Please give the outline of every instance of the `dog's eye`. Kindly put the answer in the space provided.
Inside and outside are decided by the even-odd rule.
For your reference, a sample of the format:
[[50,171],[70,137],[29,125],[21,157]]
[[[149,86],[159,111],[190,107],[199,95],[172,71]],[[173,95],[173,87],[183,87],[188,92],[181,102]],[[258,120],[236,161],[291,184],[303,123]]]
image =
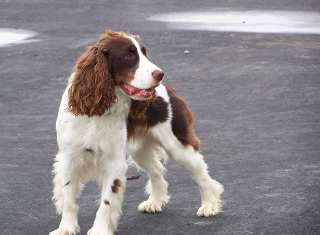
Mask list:
[[123,58],[127,59],[134,59],[134,54],[132,53],[130,53]]

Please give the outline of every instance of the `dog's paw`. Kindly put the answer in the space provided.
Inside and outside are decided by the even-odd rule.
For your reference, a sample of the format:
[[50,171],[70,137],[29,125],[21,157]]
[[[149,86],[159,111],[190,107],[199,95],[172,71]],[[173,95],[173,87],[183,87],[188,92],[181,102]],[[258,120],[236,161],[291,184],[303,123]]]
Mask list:
[[197,216],[202,217],[210,217],[214,216],[218,214],[222,211],[222,208],[224,203],[220,199],[222,193],[223,193],[224,189],[222,185],[218,182],[214,180],[210,179],[209,182],[209,188],[206,189],[201,191],[202,205],[202,206],[198,209]]
[[80,228],[77,224],[74,229],[71,229],[67,227],[60,227],[56,230],[52,232],[49,233],[49,235],[75,235],[80,232]]
[[148,199],[148,200],[141,203],[138,207],[138,211],[152,213],[162,212],[162,209],[166,203],[164,200],[163,202],[150,199]]
[[214,203],[208,203],[204,204],[198,209],[197,216],[200,217],[212,217],[222,212],[221,207],[222,209],[223,203],[222,201],[218,201]]
[[94,227],[90,229],[87,233],[87,235],[113,235],[113,231],[109,229],[109,230],[97,228],[95,228]]

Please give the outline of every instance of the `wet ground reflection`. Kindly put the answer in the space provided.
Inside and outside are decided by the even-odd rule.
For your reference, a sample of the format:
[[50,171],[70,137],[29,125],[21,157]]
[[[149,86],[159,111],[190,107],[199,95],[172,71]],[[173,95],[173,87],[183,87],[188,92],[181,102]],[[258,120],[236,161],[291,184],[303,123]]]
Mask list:
[[4,28],[0,28],[0,47],[4,47],[11,46],[16,44],[20,44],[39,41],[41,40],[33,40],[27,39],[35,36],[39,33],[36,32],[22,29]]
[[160,14],[151,17],[147,20],[164,22],[168,28],[171,28],[187,30],[201,30],[214,31],[237,32],[262,33],[284,33],[307,34],[320,34],[320,13],[318,12],[281,11],[213,11],[211,12],[187,12]]

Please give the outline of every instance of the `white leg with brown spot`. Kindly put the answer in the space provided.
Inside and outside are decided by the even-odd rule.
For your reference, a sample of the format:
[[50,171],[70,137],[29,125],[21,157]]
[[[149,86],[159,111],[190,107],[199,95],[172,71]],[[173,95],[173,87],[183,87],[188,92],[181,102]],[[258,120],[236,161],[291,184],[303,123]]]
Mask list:
[[77,215],[79,207],[76,204],[76,198],[79,193],[81,189],[81,185],[79,182],[79,175],[76,168],[71,165],[70,157],[61,152],[56,155],[56,162],[54,165],[54,171],[55,175],[54,182],[54,198],[57,209],[57,213],[62,214],[61,222],[58,229],[48,234],[51,235],[74,235],[80,231],[78,224],[78,219]]
[[152,134],[160,143],[166,151],[171,159],[179,165],[183,167],[186,171],[190,173],[193,178],[198,185],[200,190],[202,204],[197,213],[198,217],[199,216],[209,217],[218,214],[221,210],[223,203],[220,199],[220,197],[224,190],[222,185],[216,181],[211,178],[208,173],[207,166],[203,159],[203,156],[199,152],[195,151],[193,147],[189,146],[183,146],[173,133],[171,129],[171,124],[167,122],[158,125],[152,129]]
[[92,228],[88,231],[87,235],[113,235],[113,231],[115,231],[117,226],[117,222],[121,212],[121,206],[125,189],[126,178],[125,175],[128,168],[124,158],[119,161],[109,161],[108,166],[103,169],[105,171],[102,175],[105,177],[98,179],[102,189],[100,204],[98,211],[97,211],[95,220]]

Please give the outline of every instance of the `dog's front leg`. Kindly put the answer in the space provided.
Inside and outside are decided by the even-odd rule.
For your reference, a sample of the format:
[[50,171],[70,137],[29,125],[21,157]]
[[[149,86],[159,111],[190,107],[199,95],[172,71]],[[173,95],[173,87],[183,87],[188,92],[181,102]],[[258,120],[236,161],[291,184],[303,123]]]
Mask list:
[[54,171],[55,175],[54,182],[54,198],[58,214],[62,213],[62,218],[58,229],[50,233],[50,235],[74,235],[80,231],[78,224],[78,220],[77,215],[79,207],[76,204],[76,197],[79,190],[79,174],[78,170],[72,163],[72,157],[69,155],[63,153],[65,152],[59,152],[56,157],[56,162],[54,165]]
[[99,176],[99,182],[102,187],[102,191],[99,209],[96,214],[96,218],[94,222],[93,227],[88,231],[87,235],[112,235],[117,226],[118,218],[121,212],[121,206],[125,189],[126,178],[125,175],[128,168],[123,154],[121,161],[120,159],[114,159],[105,163],[105,169],[101,170],[101,174]]

